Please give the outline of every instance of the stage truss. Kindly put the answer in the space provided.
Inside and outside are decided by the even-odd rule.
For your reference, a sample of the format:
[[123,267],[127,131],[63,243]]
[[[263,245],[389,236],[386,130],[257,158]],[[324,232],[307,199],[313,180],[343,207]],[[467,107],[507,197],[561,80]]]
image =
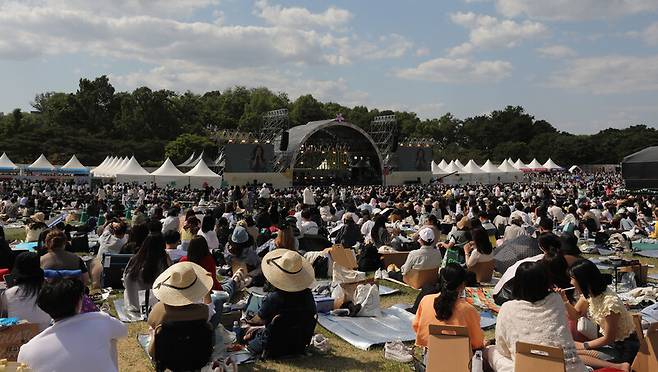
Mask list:
[[399,130],[397,120],[395,115],[385,115],[383,116],[378,116],[374,118],[370,125],[370,129],[369,133],[384,158],[385,158],[392,153],[395,146],[395,142],[397,139]]
[[263,120],[260,133],[260,141],[270,141],[274,142],[280,135],[283,132],[289,129],[289,117],[287,109],[280,109],[267,112],[263,115]]

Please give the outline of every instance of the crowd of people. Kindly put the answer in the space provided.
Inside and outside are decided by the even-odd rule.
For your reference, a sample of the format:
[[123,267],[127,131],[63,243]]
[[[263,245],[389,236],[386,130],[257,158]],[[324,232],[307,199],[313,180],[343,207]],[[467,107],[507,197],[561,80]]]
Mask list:
[[[585,371],[585,365],[628,370],[639,347],[630,316],[617,294],[607,288],[611,280],[590,261],[581,257],[576,240],[609,229],[654,238],[658,198],[615,194],[622,181],[616,173],[584,174],[555,173],[529,176],[525,183],[488,185],[331,186],[277,189],[264,185],[199,190],[160,188],[150,185],[109,184],[92,186],[48,182],[0,181],[0,216],[6,222],[25,220],[26,241],[37,241],[37,250],[13,256],[7,241],[0,235],[0,266],[11,271],[13,284],[3,294],[0,308],[5,314],[39,324],[41,333],[22,347],[18,358],[36,370],[116,370],[116,340],[127,335],[126,326],[103,312],[96,311],[88,293],[102,287],[103,256],[108,253],[132,254],[123,274],[125,310],[138,314],[146,312],[151,338],[149,355],[158,358],[157,334],[168,321],[201,321],[214,331],[220,323],[225,303],[232,302],[243,287],[264,287],[266,294],[259,311],[249,317],[241,341],[253,355],[270,357],[298,353],[309,343],[316,325],[316,306],[310,289],[319,268],[308,255],[336,243],[355,251],[360,271],[374,271],[377,278],[391,277],[401,280],[412,270],[436,270],[439,283],[424,286],[411,310],[415,315],[416,347],[428,347],[428,328],[431,323],[466,326],[473,350],[482,349],[494,371],[512,371],[517,340],[563,348],[568,371]],[[523,244],[529,253],[505,270],[494,290],[496,301],[502,304],[496,326],[495,340],[485,340],[478,311],[463,298],[464,288],[491,278],[495,251],[504,244]],[[98,248],[89,262],[70,252],[71,237],[75,230],[98,235]],[[403,265],[381,267],[379,253],[387,251],[410,251]],[[573,326],[584,316],[599,326],[601,335],[587,340]],[[62,211],[69,211],[66,220],[47,226]],[[213,331],[213,344],[220,343]]]

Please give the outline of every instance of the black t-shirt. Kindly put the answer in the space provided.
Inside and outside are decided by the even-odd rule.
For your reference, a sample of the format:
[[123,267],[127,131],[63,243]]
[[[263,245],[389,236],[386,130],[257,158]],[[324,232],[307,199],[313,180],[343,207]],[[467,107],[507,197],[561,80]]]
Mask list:
[[269,324],[275,316],[286,312],[290,312],[314,314],[317,312],[315,301],[310,289],[306,289],[299,292],[287,292],[279,290],[276,290],[267,294],[262,303],[258,315],[267,324]]

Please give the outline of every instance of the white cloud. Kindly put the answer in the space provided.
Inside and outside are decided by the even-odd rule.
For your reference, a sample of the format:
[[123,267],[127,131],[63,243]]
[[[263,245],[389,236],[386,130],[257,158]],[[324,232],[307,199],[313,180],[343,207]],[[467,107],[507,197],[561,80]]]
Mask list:
[[641,34],[646,43],[653,46],[658,45],[658,22],[654,22],[645,29]]
[[420,57],[429,55],[431,52],[431,50],[429,48],[425,47],[421,47],[416,50],[415,55]]
[[524,40],[531,39],[542,35],[546,33],[547,29],[542,23],[530,21],[517,22],[512,20],[500,20],[495,17],[477,14],[470,12],[466,13],[460,12],[451,14],[451,21],[470,30],[469,35],[469,41],[450,49],[449,56],[458,56],[467,54],[478,48],[483,49],[489,49],[502,47],[507,48],[515,47]]
[[[22,0],[21,4],[32,7],[53,7],[61,10],[82,11],[86,11],[96,15],[117,16],[122,16],[128,14],[132,16],[141,15],[160,16],[164,16],[176,18],[186,18],[198,10],[213,6],[217,6],[221,0]],[[0,0],[0,6],[4,3],[11,3],[11,0]]]
[[602,95],[607,94],[620,94],[636,92],[658,91],[658,55],[646,57],[611,55],[597,57],[581,58],[570,61],[565,68],[553,74],[549,79],[549,84],[556,87]]
[[255,14],[262,18],[270,24],[283,27],[294,28],[302,28],[304,29],[322,27],[332,29],[343,29],[352,18],[353,16],[348,10],[332,7],[321,13],[311,13],[308,9],[300,7],[283,7],[279,5],[270,5],[267,0],[258,0],[256,4]]
[[499,60],[485,61],[474,61],[463,58],[456,59],[446,58],[438,58],[424,62],[413,68],[403,69],[396,72],[396,76],[404,79],[430,81],[434,82],[445,83],[484,82],[495,82],[503,79],[510,75],[512,68],[511,63]]
[[555,20],[569,20],[602,19],[642,13],[647,12],[653,12],[658,10],[658,1],[654,0],[496,0],[496,8],[502,14],[508,17],[514,17],[524,15],[531,18]]
[[535,49],[544,57],[560,59],[562,58],[573,57],[577,55],[576,51],[569,47],[564,45],[549,45],[544,47],[539,48]]

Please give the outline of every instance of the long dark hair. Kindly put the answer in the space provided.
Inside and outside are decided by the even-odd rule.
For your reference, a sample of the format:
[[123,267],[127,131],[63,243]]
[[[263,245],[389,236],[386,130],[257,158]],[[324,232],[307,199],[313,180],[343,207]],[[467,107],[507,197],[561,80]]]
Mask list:
[[540,262],[524,262],[517,268],[513,282],[512,294],[514,299],[526,301],[534,303],[545,298],[550,292],[550,275],[547,264]]
[[455,263],[448,263],[441,271],[439,278],[439,287],[440,293],[434,302],[434,307],[436,314],[437,320],[447,320],[451,318],[453,314],[453,308],[459,296],[459,292],[457,290],[466,280],[466,270],[461,266]]
[[583,295],[587,298],[600,295],[605,291],[607,287],[612,281],[612,276],[608,274],[602,274],[596,265],[592,262],[586,259],[580,259],[572,265],[569,272],[571,277],[575,279],[579,286]]
[[202,236],[196,236],[191,239],[188,248],[187,253],[187,257],[188,261],[200,264],[201,260],[210,254],[209,248],[206,239]]
[[216,220],[214,216],[210,215],[205,215],[203,218],[201,226],[201,232],[206,233],[213,230],[215,226]]
[[133,258],[130,266],[126,268],[126,275],[134,278],[139,274],[144,283],[153,283],[157,277],[161,272],[162,268],[168,267],[167,254],[165,248],[165,242],[161,233],[148,235],[137,253]]
[[493,250],[492,245],[487,233],[484,229],[480,228],[476,228],[471,230],[471,235],[474,242],[477,250],[481,254],[491,254]]
[[568,274],[568,264],[561,249],[562,243],[559,237],[552,233],[544,233],[539,236],[538,241],[539,246],[545,253],[542,261],[546,264],[549,271],[549,276],[550,282],[560,288],[566,288],[570,286],[570,280]]
[[15,278],[15,283],[18,287],[18,295],[23,299],[36,297],[41,289],[44,281],[44,273],[40,266],[40,258],[38,254],[33,252],[23,252],[16,257],[12,273]]
[[375,219],[371,231],[371,239],[376,242],[379,241],[379,230],[386,227],[386,219],[383,215],[378,215]]

